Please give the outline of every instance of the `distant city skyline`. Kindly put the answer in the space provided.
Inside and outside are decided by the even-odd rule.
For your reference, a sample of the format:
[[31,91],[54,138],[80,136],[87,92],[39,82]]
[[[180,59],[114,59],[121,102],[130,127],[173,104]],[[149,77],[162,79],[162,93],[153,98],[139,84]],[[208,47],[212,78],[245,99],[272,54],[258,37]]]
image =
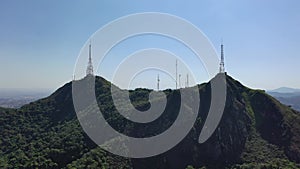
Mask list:
[[[172,14],[185,19],[199,28],[208,37],[220,56],[220,49],[221,39],[223,39],[225,58],[225,69],[228,74],[248,87],[269,90],[282,87],[300,88],[299,70],[298,69],[300,61],[299,53],[300,39],[300,1],[295,0],[281,1],[277,0],[273,1],[236,1],[232,0],[226,1],[190,1],[186,2],[169,0],[165,1],[117,1],[113,0],[95,1],[36,1],[32,0],[24,1],[15,1],[5,0],[0,2],[0,20],[1,24],[0,33],[0,88],[44,88],[55,89],[72,80],[73,70],[81,48],[86,44],[93,33],[106,24],[125,15],[144,12],[159,12]],[[164,37],[154,36],[144,36],[131,38],[116,46],[108,55],[102,66],[94,65],[94,73],[109,79],[112,72],[111,68],[134,51],[149,47],[160,47],[175,53],[193,67],[199,66],[198,83],[204,82],[209,79],[203,74],[203,66],[196,64],[190,58],[191,54],[177,42]],[[146,86],[156,90],[157,84],[157,72],[137,75],[137,81],[133,81],[133,86],[141,87]],[[160,88],[173,87],[172,79],[167,74],[160,73]],[[138,86],[140,81],[144,81],[142,86]],[[181,77],[185,77],[184,70]],[[88,54],[86,64],[88,62]]]

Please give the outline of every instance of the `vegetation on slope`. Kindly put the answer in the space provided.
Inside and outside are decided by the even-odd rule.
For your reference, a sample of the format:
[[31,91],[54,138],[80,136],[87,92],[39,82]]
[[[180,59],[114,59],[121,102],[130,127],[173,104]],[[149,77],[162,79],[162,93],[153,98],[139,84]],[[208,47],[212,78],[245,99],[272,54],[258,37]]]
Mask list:
[[[19,109],[8,109],[0,108],[0,168],[140,168],[184,168],[193,166],[199,168],[299,168],[300,156],[300,117],[299,113],[283,105],[262,91],[249,89],[227,75],[227,98],[225,110],[221,121],[215,132],[209,140],[201,145],[197,141],[210,106],[210,83],[198,85],[201,101],[198,118],[193,128],[183,141],[169,151],[158,156],[144,159],[128,159],[113,155],[101,149],[91,141],[89,137],[84,133],[77,119],[73,108],[71,83],[66,84],[50,96],[44,99],[26,105]],[[165,90],[168,99],[167,108],[160,118],[142,127],[127,120],[118,113],[113,104],[110,92],[110,83],[97,76],[95,86],[98,103],[108,123],[117,130],[131,136],[141,137],[155,135],[162,132],[170,126],[177,116],[180,100],[179,91]],[[130,92],[130,98],[136,109],[145,110],[149,108],[148,96],[151,90],[145,89],[137,89]]]

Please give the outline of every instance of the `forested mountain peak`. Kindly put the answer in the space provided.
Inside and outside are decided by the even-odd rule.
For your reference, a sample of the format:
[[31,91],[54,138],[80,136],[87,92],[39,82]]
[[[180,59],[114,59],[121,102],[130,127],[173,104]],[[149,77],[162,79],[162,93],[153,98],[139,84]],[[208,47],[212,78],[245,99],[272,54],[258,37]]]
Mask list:
[[[300,113],[282,104],[261,90],[253,90],[246,87],[228,75],[226,75],[227,88],[226,105],[221,121],[212,136],[203,144],[198,144],[198,138],[205,122],[210,105],[211,91],[211,81],[197,86],[200,94],[200,106],[197,120],[192,129],[184,139],[172,149],[158,156],[141,159],[129,159],[113,155],[101,149],[84,133],[76,117],[72,99],[72,81],[66,84],[57,90],[50,96],[31,103],[18,109],[0,109],[0,168],[7,168],[89,168],[178,168],[184,168],[188,166],[214,168],[240,168],[267,167],[274,168],[278,167],[295,168],[299,167],[300,159]],[[162,132],[170,126],[177,116],[177,104],[180,99],[178,91],[169,89],[164,91],[168,99],[166,110],[160,118],[144,128],[127,121],[117,113],[111,97],[110,88],[111,83],[101,77],[96,76],[95,81],[95,92],[99,106],[103,110],[103,114],[110,125],[120,132],[139,137]],[[148,96],[152,90],[146,89],[137,89],[129,91],[132,103],[137,109],[144,110],[149,107]],[[87,80],[85,77],[82,81]]]

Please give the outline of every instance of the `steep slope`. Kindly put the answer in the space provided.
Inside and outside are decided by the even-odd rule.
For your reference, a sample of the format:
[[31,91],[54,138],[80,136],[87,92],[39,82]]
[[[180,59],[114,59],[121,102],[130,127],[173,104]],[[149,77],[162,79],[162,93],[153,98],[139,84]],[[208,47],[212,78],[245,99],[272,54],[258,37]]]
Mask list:
[[[91,150],[97,147],[82,130],[80,125],[77,120],[72,103],[72,87],[71,83],[67,83],[62,87],[48,97],[26,105],[19,109],[10,111],[0,111],[0,125],[0,134],[1,140],[0,145],[1,149],[0,154],[0,168],[62,168],[73,161],[78,159]],[[112,166],[116,164],[122,166],[118,157],[106,153],[101,150],[98,154],[104,154],[97,166]],[[102,85],[107,83],[103,78],[97,78],[97,85]],[[123,159],[124,163],[124,166],[127,166],[127,161]]]
[[300,145],[298,141],[300,134],[298,130],[300,121],[299,117],[299,113],[281,104],[263,91],[257,90],[251,90],[229,76],[227,76],[227,97],[225,110],[221,122],[213,135],[208,141],[203,144],[198,144],[197,139],[203,126],[203,122],[205,121],[209,107],[210,93],[210,83],[201,85],[200,87],[201,99],[201,107],[199,111],[199,119],[196,123],[194,128],[184,140],[172,150],[160,156],[147,159],[132,160],[136,168],[145,168],[154,164],[158,164],[153,168],[182,168],[188,165],[199,167],[204,166],[211,168],[237,167],[238,168],[253,168],[253,166],[264,167],[292,167],[297,168],[295,163],[291,162],[292,161],[299,163],[299,149]]
[[[98,148],[82,130],[74,111],[72,99],[72,84],[68,83],[46,98],[26,105],[19,109],[0,109],[0,168],[32,168],[36,167],[41,168],[90,168],[100,167],[109,168],[184,168],[189,165],[197,167],[205,166],[209,168],[231,168],[278,167],[296,168],[300,160],[300,117],[299,112],[281,104],[263,91],[257,90],[251,90],[227,75],[227,97],[225,111],[218,127],[210,139],[201,145],[197,141],[205,120],[210,106],[210,83],[198,85],[201,100],[198,118],[193,128],[183,141],[169,151],[156,157],[141,159],[127,159],[113,155]],[[162,132],[173,124],[171,123],[176,119],[180,101],[179,91],[165,90],[168,100],[166,109],[160,118],[143,128],[138,124],[134,124],[128,121],[117,112],[113,105],[110,90],[110,83],[103,78],[97,77],[95,86],[98,103],[108,123],[117,130],[128,135],[139,137],[154,135]],[[145,89],[137,89],[130,92],[131,101],[136,108],[143,110],[149,108],[148,96],[151,90]]]

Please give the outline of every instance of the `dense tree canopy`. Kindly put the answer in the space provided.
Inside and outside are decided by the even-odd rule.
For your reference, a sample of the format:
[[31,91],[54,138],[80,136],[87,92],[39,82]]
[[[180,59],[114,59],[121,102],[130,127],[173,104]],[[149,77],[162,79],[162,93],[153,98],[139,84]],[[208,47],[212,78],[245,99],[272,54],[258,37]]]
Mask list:
[[[249,89],[227,75],[227,96],[226,107],[221,122],[212,137],[205,144],[199,144],[197,140],[209,109],[210,89],[210,83],[198,85],[201,101],[198,118],[193,128],[183,141],[171,150],[158,156],[144,159],[129,159],[117,156],[107,152],[98,147],[83,131],[77,119],[72,100],[72,83],[68,83],[46,98],[33,102],[18,109],[10,109],[0,108],[0,168],[148,168],[245,168],[298,168],[300,160],[300,114],[288,107],[283,105],[262,91]],[[97,76],[95,85],[98,104],[109,124],[117,130],[131,136],[140,137],[156,135],[162,132],[172,125],[177,116],[180,100],[180,94],[178,90],[165,90],[168,100],[167,107],[161,117],[143,127],[125,119],[115,110],[110,91],[110,83],[102,78]],[[129,90],[132,103],[138,110],[147,110],[149,106],[148,97],[151,90],[145,89]]]

